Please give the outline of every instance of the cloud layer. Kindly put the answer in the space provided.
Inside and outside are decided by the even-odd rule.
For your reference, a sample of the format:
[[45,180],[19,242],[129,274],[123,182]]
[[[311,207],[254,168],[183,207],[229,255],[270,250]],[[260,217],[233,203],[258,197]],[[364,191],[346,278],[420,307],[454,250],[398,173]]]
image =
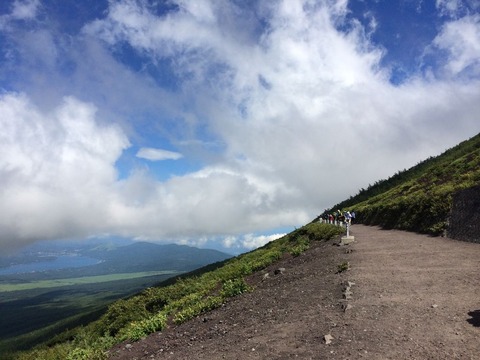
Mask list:
[[[358,189],[438,153],[479,132],[480,96],[480,23],[478,13],[449,18],[425,52],[425,64],[398,86],[390,83],[390,68],[380,66],[386,49],[373,46],[360,22],[347,22],[348,1],[291,1],[257,2],[247,9],[231,2],[177,0],[172,9],[163,13],[145,1],[124,0],[109,3],[108,14],[87,24],[75,35],[55,37],[52,29],[37,24],[36,40],[20,36],[16,19],[32,19],[38,9],[38,1],[17,3],[0,22],[5,37],[20,50],[3,59],[2,74],[15,62],[13,91],[5,89],[0,96],[0,243],[4,248],[43,239],[109,234],[199,244],[215,240],[227,246],[250,248],[270,240],[254,233],[303,224],[327,207],[356,193]],[[152,170],[133,161],[127,176],[119,176],[119,165],[132,146],[137,147],[136,158],[157,162],[162,171],[172,171],[172,175],[162,182]],[[177,175],[162,159],[196,163],[195,169]],[[436,1],[439,11],[452,13],[460,8],[459,2]],[[31,54],[39,59],[32,69]]]
[[8,244],[13,240],[15,244],[34,241],[40,239],[58,238],[72,236],[85,236],[102,228],[102,223],[109,222],[112,197],[111,187],[117,176],[114,163],[121,153],[129,144],[128,139],[116,125],[100,126],[95,122],[95,109],[93,105],[82,103],[73,98],[66,98],[52,113],[43,113],[31,103],[24,94],[10,94],[0,96],[0,112],[2,116],[0,122],[0,185],[2,189],[0,197],[0,238],[3,244]]

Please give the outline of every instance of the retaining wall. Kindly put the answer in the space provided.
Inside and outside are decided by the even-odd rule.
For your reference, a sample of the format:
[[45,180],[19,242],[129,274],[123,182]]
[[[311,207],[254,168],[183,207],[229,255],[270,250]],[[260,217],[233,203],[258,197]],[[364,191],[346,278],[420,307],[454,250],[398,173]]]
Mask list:
[[447,236],[451,238],[471,242],[480,243],[480,185],[459,191],[455,194],[453,198],[452,210],[450,215],[449,224],[447,230]]

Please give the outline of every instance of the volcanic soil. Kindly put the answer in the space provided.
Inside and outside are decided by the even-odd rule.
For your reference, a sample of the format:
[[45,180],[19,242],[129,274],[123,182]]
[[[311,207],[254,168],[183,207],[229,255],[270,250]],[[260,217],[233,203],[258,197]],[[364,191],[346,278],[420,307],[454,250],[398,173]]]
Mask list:
[[[446,238],[433,237],[395,230],[389,230],[353,224],[351,232],[356,242],[345,246],[338,246],[339,239],[313,244],[309,250],[297,257],[288,256],[272,266],[251,276],[247,281],[254,286],[254,291],[233,298],[221,307],[184,324],[170,327],[137,342],[121,344],[110,350],[110,359],[233,359],[445,359],[480,359],[480,244],[462,242]],[[347,263],[350,269],[338,272],[341,266]]]

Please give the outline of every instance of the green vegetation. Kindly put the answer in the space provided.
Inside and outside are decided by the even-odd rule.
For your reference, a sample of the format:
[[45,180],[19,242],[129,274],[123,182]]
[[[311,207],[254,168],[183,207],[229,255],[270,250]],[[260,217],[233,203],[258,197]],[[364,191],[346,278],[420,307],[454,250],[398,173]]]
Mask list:
[[154,271],[133,273],[102,275],[77,278],[47,280],[43,280],[17,284],[0,284],[0,292],[5,292],[27,290],[34,289],[51,288],[67,286],[72,286],[82,284],[91,284],[122,280],[139,278],[160,275],[168,275],[172,276],[178,274],[178,271],[173,271],[168,270],[164,271]]
[[106,311],[107,307],[112,301],[132,295],[146,288],[157,284],[179,274],[175,272],[151,276],[118,279],[114,281],[96,282],[49,288],[34,288],[26,290],[9,291],[0,292],[0,316],[3,325],[0,329],[0,359],[8,351],[24,349],[29,349],[38,344],[51,338],[65,330],[74,328],[83,324],[87,324],[97,319]]
[[12,354],[11,359],[35,360],[40,359],[68,359],[72,360],[87,359],[105,359],[107,350],[115,344],[125,340],[137,340],[155,331],[163,330],[170,322],[179,324],[222,305],[231,297],[253,290],[246,277],[254,272],[264,269],[288,254],[298,255],[301,249],[307,249],[312,241],[325,241],[341,234],[344,229],[334,226],[315,222],[304,226],[281,238],[253,251],[229,260],[209,266],[186,275],[179,276],[174,280],[168,280],[164,286],[152,287],[132,297],[114,302],[100,318],[86,326],[64,332],[32,350],[27,352]]
[[337,209],[350,210],[354,209],[356,213],[356,221],[369,225],[379,225],[385,228],[393,228],[435,235],[440,235],[446,230],[448,218],[452,205],[453,195],[459,190],[468,188],[480,184],[480,133],[474,137],[445,152],[440,156],[430,158],[409,169],[398,173],[386,180],[380,181],[365,189],[361,189],[358,194],[336,205],[325,213],[329,213]]
[[[212,263],[229,259],[230,255],[218,251],[171,244],[165,245],[127,241],[123,239],[117,239],[105,246],[103,238],[79,241],[58,241],[34,244],[14,256],[4,257],[0,256],[0,267],[16,266],[22,272],[0,276],[0,318],[2,322],[0,329],[0,358],[7,352],[28,349],[53,337],[66,329],[70,329],[87,324],[99,318],[113,301],[130,296],[168,279]],[[69,266],[69,258],[65,254],[73,256],[78,260],[97,259],[98,263],[94,265],[53,269],[49,269],[47,262],[63,257],[58,266]],[[24,273],[30,263],[38,263],[37,271]]]
[[344,262],[340,264],[337,267],[337,273],[341,273],[345,271],[349,270],[350,266],[349,262]]

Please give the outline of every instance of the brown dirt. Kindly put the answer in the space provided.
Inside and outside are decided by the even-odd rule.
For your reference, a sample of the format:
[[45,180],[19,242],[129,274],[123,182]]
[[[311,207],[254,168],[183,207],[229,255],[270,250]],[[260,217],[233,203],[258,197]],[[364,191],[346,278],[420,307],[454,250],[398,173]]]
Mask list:
[[[232,299],[222,307],[189,322],[152,335],[136,343],[122,344],[111,350],[111,359],[381,359],[480,359],[480,244],[461,242],[445,238],[434,238],[407,232],[386,230],[354,224],[351,232],[356,242],[347,246],[334,246],[334,241],[318,243],[299,257],[289,257],[249,279],[255,286],[255,290]],[[345,281],[353,282],[351,299],[343,300]],[[350,270],[337,274],[338,264],[349,261]],[[274,270],[285,267],[284,273],[274,275]],[[330,344],[326,344],[325,334],[333,337]],[[268,272],[269,277],[263,281],[263,275]],[[342,310],[347,304],[351,305],[347,311]]]

